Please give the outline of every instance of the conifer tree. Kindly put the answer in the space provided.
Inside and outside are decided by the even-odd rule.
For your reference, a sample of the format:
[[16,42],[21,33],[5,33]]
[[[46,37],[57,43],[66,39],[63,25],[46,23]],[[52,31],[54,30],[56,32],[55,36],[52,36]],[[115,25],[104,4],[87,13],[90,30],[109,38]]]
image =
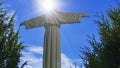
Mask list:
[[94,22],[98,25],[99,30],[98,30],[100,38],[100,42],[96,42],[99,41],[95,39],[95,36],[91,37],[93,38],[87,41],[91,44],[89,45],[93,48],[88,48],[87,46],[85,50],[82,50],[82,51],[84,55],[85,56],[81,56],[82,59],[86,68],[120,68],[120,4],[118,7],[114,8],[107,9],[109,10],[105,13],[108,15],[102,14],[96,17],[100,18]]
[[18,64],[20,61],[20,57],[22,56],[21,51],[24,47],[22,44],[19,40],[19,30],[15,32],[14,27],[14,23],[15,13],[11,16],[9,15],[7,10],[2,7],[2,3],[0,3],[0,68],[18,68]]

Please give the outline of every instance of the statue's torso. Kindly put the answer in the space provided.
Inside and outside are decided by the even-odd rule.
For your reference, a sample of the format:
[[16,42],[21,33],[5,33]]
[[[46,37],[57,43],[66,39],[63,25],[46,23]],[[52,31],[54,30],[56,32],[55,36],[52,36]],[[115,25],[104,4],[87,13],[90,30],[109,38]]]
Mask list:
[[48,26],[46,27],[51,26],[55,26],[59,27],[60,25],[59,16],[58,12],[57,14],[53,13],[46,15],[44,15],[45,23],[44,27],[45,25],[45,27]]

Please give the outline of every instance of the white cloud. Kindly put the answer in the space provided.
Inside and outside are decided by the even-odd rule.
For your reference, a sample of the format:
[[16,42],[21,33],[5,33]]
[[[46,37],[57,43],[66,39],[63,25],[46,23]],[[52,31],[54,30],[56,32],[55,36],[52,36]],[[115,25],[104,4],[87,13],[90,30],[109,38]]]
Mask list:
[[[43,57],[39,57],[34,54],[36,53],[42,55],[43,53],[43,47],[37,46],[34,46],[27,48],[27,51],[25,51],[22,52],[23,54],[25,56],[20,58],[24,61],[29,61],[28,64],[28,66],[27,64],[25,68],[42,68],[42,61],[43,63],[42,58]],[[71,68],[69,67],[75,68],[74,63],[73,65],[73,60],[72,60],[65,55],[66,54],[61,53],[61,68]],[[79,68],[78,66],[77,68]]]
[[[62,68],[71,68],[69,67],[75,68],[75,64],[74,66],[73,61],[64,54],[62,52],[61,57],[62,60],[61,61]],[[79,68],[78,66],[77,68]]]
[[43,47],[37,46],[33,46],[29,48],[29,51],[41,54],[43,54]]

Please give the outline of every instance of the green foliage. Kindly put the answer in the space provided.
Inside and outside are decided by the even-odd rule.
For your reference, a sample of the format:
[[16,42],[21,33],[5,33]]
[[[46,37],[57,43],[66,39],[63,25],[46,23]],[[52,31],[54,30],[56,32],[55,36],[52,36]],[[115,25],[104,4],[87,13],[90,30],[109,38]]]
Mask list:
[[18,36],[19,33],[19,29],[16,33],[14,30],[14,21],[15,13],[11,16],[9,15],[7,10],[3,8],[2,7],[2,3],[0,3],[0,68],[18,68],[18,64],[20,61],[20,57],[22,56],[21,51],[24,47],[20,41],[19,43],[19,34]]
[[91,49],[87,47],[86,48],[84,51],[81,52],[85,55],[80,57],[83,59],[84,64],[86,68],[119,68],[120,64],[120,6],[116,8],[112,8],[108,9],[107,14],[107,16],[106,16],[103,14],[102,14],[96,17],[100,18],[94,22],[98,25],[99,28],[100,42],[97,42],[94,35],[92,38],[93,39],[88,40],[88,43],[89,41],[91,47],[93,48]]

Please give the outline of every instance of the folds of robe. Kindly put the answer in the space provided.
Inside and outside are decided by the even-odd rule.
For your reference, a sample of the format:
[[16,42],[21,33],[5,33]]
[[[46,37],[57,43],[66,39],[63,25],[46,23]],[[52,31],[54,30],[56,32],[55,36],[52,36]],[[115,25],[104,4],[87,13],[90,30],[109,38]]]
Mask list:
[[82,14],[70,13],[56,12],[52,14],[49,15],[51,16],[45,15],[43,15],[39,17],[31,19],[32,20],[28,20],[22,23],[27,29],[38,27],[40,27],[44,26],[45,28],[44,42],[44,46],[43,61],[43,68],[61,68],[61,56],[60,41],[60,34],[59,29],[61,24],[69,24],[73,23],[80,22],[81,18],[85,17],[89,17],[88,16],[87,14]]

